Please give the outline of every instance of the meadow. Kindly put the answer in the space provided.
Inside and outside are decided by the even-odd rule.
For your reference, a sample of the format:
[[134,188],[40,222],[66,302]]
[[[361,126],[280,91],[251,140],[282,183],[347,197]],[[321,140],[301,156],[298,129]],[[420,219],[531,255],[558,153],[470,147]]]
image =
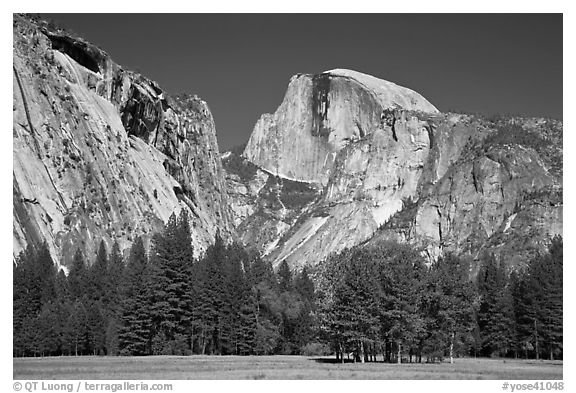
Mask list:
[[563,376],[563,361],[459,358],[452,365],[448,362],[431,364],[404,363],[400,365],[385,363],[334,363],[333,359],[298,356],[277,356],[187,356],[105,357],[69,357],[13,358],[13,379],[18,380],[82,379],[94,380],[103,379],[127,379],[131,380],[166,379],[170,380],[203,379],[314,379],[318,380],[331,379],[462,379],[467,380],[488,379],[561,380]]

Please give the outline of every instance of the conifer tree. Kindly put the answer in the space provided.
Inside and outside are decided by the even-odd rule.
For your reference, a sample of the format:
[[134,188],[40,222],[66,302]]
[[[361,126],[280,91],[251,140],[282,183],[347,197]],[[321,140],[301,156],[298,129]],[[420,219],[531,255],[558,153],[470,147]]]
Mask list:
[[300,349],[313,340],[314,321],[312,313],[315,311],[315,300],[314,285],[308,274],[306,266],[296,277],[294,285],[296,292],[301,299],[302,307],[297,319],[294,330],[295,346]]
[[310,304],[314,302],[314,285],[308,274],[308,270],[305,266],[300,273],[296,276],[295,283],[295,288],[298,294]]
[[119,348],[121,354],[132,355],[144,355],[151,353],[151,347],[152,333],[151,335],[152,322],[150,313],[149,296],[148,288],[151,283],[150,278],[147,258],[142,238],[138,237],[135,241],[131,248],[128,263],[126,269],[126,286],[121,319],[121,327],[119,330]]
[[87,330],[87,340],[89,352],[94,355],[102,355],[106,354],[106,337],[105,333],[106,325],[106,318],[104,314],[104,308],[100,300],[92,301],[94,300],[85,302]]
[[379,314],[377,273],[375,261],[369,258],[365,250],[353,249],[349,253],[342,255],[344,259],[342,278],[334,290],[334,306],[331,311],[331,329],[335,334],[339,344],[355,352],[355,361],[365,362],[366,345],[377,340],[379,325]]
[[123,299],[124,294],[122,289],[125,283],[125,272],[124,261],[120,251],[119,243],[114,242],[109,258],[107,275],[108,279],[108,291],[104,294],[103,301],[106,305],[105,324],[105,331],[106,353],[109,355],[117,355],[119,352],[119,340],[118,336],[119,332]]
[[247,259],[248,255],[240,245],[234,243],[227,247],[223,266],[224,272],[224,285],[222,289],[223,302],[222,313],[222,349],[225,354],[239,354],[242,337],[241,330],[241,309],[247,305],[250,289],[247,284],[243,268],[245,260]]
[[380,306],[380,318],[383,334],[391,349],[395,347],[396,361],[400,363],[404,352],[409,353],[409,349],[416,347],[424,329],[424,322],[418,310],[418,298],[421,283],[424,277],[424,266],[423,261],[418,252],[409,246],[388,242],[377,246],[372,251],[370,258],[379,261],[380,298],[378,302]]
[[95,300],[102,300],[110,290],[110,286],[108,274],[108,257],[106,247],[104,241],[100,241],[99,247],[94,264],[90,267],[90,286],[91,298]]
[[219,232],[218,232],[215,239],[215,243],[207,250],[205,258],[205,272],[202,298],[201,311],[204,315],[203,319],[206,323],[208,343],[210,344],[210,352],[216,354],[222,354],[222,331],[224,327],[225,315],[230,312],[229,308],[225,301],[223,290],[225,286],[225,280],[224,263],[226,256],[226,248]]
[[125,269],[124,262],[119,245],[116,241],[112,248],[108,264],[108,270],[107,274],[108,278],[109,288],[104,297],[106,303],[109,311],[114,318],[118,319],[123,295],[122,287],[124,286],[125,276]]
[[186,337],[190,336],[192,307],[191,288],[190,276],[192,271],[193,253],[188,217],[185,209],[178,218],[173,214],[168,221],[162,233],[156,234],[153,239],[153,245],[151,255],[151,312],[153,323],[155,345],[154,348],[162,353],[173,353],[178,346],[178,354],[182,354],[187,351],[188,344],[183,344],[182,341],[188,341]]
[[26,341],[26,332],[29,328],[29,324],[25,322],[29,319],[29,308],[31,304],[28,287],[29,283],[29,276],[32,250],[29,245],[25,250],[21,252],[17,259],[13,262],[13,356],[24,356],[26,353],[27,342]]
[[514,301],[516,305],[517,327],[521,343],[521,349],[526,356],[530,352],[535,358],[547,357],[552,359],[563,356],[563,300],[562,296],[563,284],[563,242],[561,237],[555,237],[547,253],[535,256],[529,263],[526,272],[521,278],[514,293]]
[[478,275],[478,289],[480,297],[480,301],[478,313],[478,321],[482,343],[482,353],[485,355],[497,354],[501,356],[506,356],[507,352],[513,350],[515,338],[513,301],[507,283],[506,273],[503,264],[498,264],[493,255],[489,255],[484,258],[483,265]]
[[155,353],[163,353],[164,347],[168,345],[168,341],[173,340],[177,327],[177,320],[182,313],[179,309],[174,286],[177,274],[174,258],[172,256],[172,248],[176,240],[177,222],[177,217],[172,213],[162,233],[158,233],[153,237],[150,264],[151,283],[150,294],[150,314],[152,318],[153,328]]
[[278,271],[278,276],[279,288],[281,292],[286,292],[292,290],[292,274],[286,260],[281,262]]
[[546,263],[546,271],[543,289],[545,294],[543,311],[545,309],[545,314],[541,317],[545,330],[545,348],[551,360],[555,358],[562,358],[563,350],[563,241],[562,237],[558,236],[553,238],[547,254]]
[[[261,259],[259,255],[252,255],[250,263],[247,264],[246,272],[246,280],[251,290],[245,311],[249,318],[254,320],[253,330],[247,332],[249,337],[253,337],[253,351],[257,354],[270,354],[277,348],[280,337],[278,325],[281,323],[281,314],[278,299],[278,295],[277,290],[278,286],[276,275],[273,270],[271,264]],[[253,315],[249,310],[253,308]]]
[[55,285],[57,270],[51,257],[48,245],[44,242],[38,249],[28,246],[26,250],[19,255],[13,268],[14,277],[13,286],[13,312],[14,350],[15,354],[26,355],[41,355],[46,349],[45,342],[42,337],[43,331],[39,325],[40,321],[52,317],[51,309],[40,318],[44,305],[55,302],[57,293]]
[[441,357],[446,353],[453,359],[455,352],[455,346],[459,337],[463,336],[473,328],[472,324],[474,313],[474,294],[472,284],[468,278],[469,264],[464,260],[452,254],[448,254],[442,257],[432,265],[426,278],[421,292],[420,307],[426,322],[426,334],[424,339],[421,343],[428,353]]
[[57,354],[61,346],[61,340],[62,336],[60,322],[59,324],[57,309],[55,303],[50,302],[43,305],[42,309],[35,322],[38,333],[38,335],[35,340],[38,346],[37,350],[41,356],[48,356]]
[[33,279],[36,284],[38,293],[38,299],[41,305],[54,300],[56,296],[55,282],[57,271],[57,269],[51,256],[50,251],[46,242],[43,242],[36,255],[34,266],[34,270]]
[[78,299],[76,299],[71,306],[69,317],[67,321],[66,329],[70,332],[69,336],[70,340],[69,342],[71,346],[71,353],[76,356],[81,355],[90,354],[89,339],[89,332],[87,311],[82,301]]
[[79,299],[86,295],[87,291],[86,285],[87,281],[87,269],[81,249],[77,249],[74,255],[71,268],[68,277],[68,283],[71,295],[75,299]]

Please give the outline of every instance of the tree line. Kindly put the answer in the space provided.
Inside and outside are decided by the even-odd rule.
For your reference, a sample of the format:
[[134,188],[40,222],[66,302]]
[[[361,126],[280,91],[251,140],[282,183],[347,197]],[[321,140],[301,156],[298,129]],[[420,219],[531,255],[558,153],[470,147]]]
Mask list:
[[318,272],[318,330],[321,337],[330,344],[338,360],[402,362],[430,362],[458,356],[490,356],[561,359],[563,355],[562,270],[562,237],[555,237],[546,253],[538,255],[529,261],[525,269],[509,271],[490,254],[484,255],[479,262],[481,268],[472,280],[471,264],[465,259],[449,254],[428,266],[419,252],[408,245],[389,242],[368,247],[357,246],[329,258]]
[[509,271],[490,254],[485,254],[479,262],[480,270],[473,276],[469,260],[449,254],[428,266],[420,252],[409,245],[387,242],[371,246],[357,246],[330,257],[311,271],[292,272],[284,261],[275,273],[270,263],[235,243],[226,246],[219,235],[201,258],[194,258],[188,216],[185,211],[179,216],[172,215],[162,231],[153,236],[147,250],[141,238],[137,238],[125,258],[116,242],[109,253],[103,241],[92,263],[78,250],[67,275],[56,267],[46,244],[34,249],[30,247],[21,253],[13,267],[13,356],[84,355],[161,355],[218,354],[225,355],[320,354],[335,353],[338,361],[430,362],[461,356],[497,356],[558,359],[563,357],[562,268],[562,237],[554,238],[547,252],[534,256],[523,269]]
[[68,275],[56,268],[46,243],[37,249],[28,248],[18,257],[13,269],[13,356],[86,355],[234,354],[238,355],[299,354],[312,338],[314,299],[314,287],[306,270],[294,275],[284,263],[276,275],[271,265],[237,244],[225,245],[219,235],[201,259],[194,258],[188,217],[184,211],[179,217],[172,215],[162,232],[153,236],[148,253],[141,238],[137,239],[124,259],[116,242],[109,254],[102,241],[93,263],[89,264],[80,251],[76,252]]

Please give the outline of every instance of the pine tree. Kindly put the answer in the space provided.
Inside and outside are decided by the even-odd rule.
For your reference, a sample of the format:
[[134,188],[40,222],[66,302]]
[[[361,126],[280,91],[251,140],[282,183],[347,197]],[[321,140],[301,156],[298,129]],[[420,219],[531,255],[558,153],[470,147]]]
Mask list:
[[256,331],[258,324],[258,319],[254,296],[249,287],[247,292],[245,292],[245,296],[242,300],[239,312],[238,348],[238,355],[250,355],[254,353],[256,344]]
[[543,325],[545,329],[545,347],[551,360],[555,358],[562,358],[563,350],[563,241],[562,237],[558,236],[553,239],[546,258],[547,266],[547,271],[544,289],[545,289],[544,308],[545,312],[542,319]]
[[56,296],[55,282],[56,280],[57,269],[51,256],[50,251],[46,242],[44,242],[39,249],[35,259],[33,279],[36,282],[40,305],[42,305],[54,300]]
[[357,248],[342,256],[344,260],[342,278],[334,290],[334,306],[330,313],[332,322],[330,328],[335,334],[339,345],[355,351],[355,360],[364,362],[367,344],[372,343],[378,339],[379,321],[379,292],[377,279],[378,274],[376,261],[364,250]]
[[108,264],[107,274],[108,280],[108,289],[103,298],[104,303],[107,305],[107,309],[111,317],[118,319],[123,296],[124,294],[123,288],[126,280],[125,273],[125,266],[119,245],[116,241],[112,248]]
[[67,319],[66,329],[69,333],[69,341],[71,348],[71,353],[75,355],[75,356],[88,354],[90,353],[89,340],[89,332],[87,311],[82,301],[77,299],[71,306],[68,321]]
[[[193,249],[187,213],[184,209],[179,218],[174,215],[171,216],[162,233],[155,235],[153,239],[153,245],[151,255],[151,272],[152,276],[151,297],[151,311],[155,340],[155,348],[162,353],[169,353],[177,347],[183,347],[176,340],[181,341],[183,336],[187,337],[191,336],[191,309],[192,305],[190,276],[193,262]],[[188,345],[184,345],[182,351],[186,352]]]
[[179,311],[177,307],[178,300],[173,285],[177,274],[172,254],[172,248],[176,239],[177,221],[176,215],[172,214],[169,219],[165,227],[163,232],[155,235],[152,240],[152,247],[150,263],[150,270],[152,286],[150,289],[150,314],[152,318],[153,330],[153,349],[155,354],[159,354],[164,353],[165,348],[169,346],[168,342],[173,339],[176,332],[177,322]]
[[152,327],[152,322],[150,313],[149,296],[148,288],[151,283],[147,258],[142,240],[139,236],[135,241],[131,248],[127,267],[126,268],[126,286],[121,319],[121,327],[119,330],[119,346],[121,354],[130,355],[145,355],[151,353]]
[[278,276],[279,288],[281,292],[286,292],[292,290],[292,274],[286,260],[281,262],[278,271]]
[[294,286],[296,292],[299,296],[302,304],[302,308],[297,318],[296,325],[294,329],[295,346],[301,351],[304,346],[312,341],[314,334],[313,330],[314,326],[314,319],[312,314],[315,309],[315,296],[314,285],[308,274],[306,266],[296,277]]
[[264,284],[273,290],[277,285],[277,281],[272,267],[270,263],[263,261],[259,255],[254,255],[252,259],[251,263],[248,264],[249,268],[247,270],[247,276],[250,286],[256,287],[260,284]]
[[87,289],[86,297],[82,299],[86,310],[88,325],[88,341],[89,351],[95,355],[100,354],[106,354],[106,328],[111,314],[108,308],[111,288],[108,272],[108,257],[105,242],[101,240],[94,264],[93,262],[85,276],[87,281],[85,284]]
[[55,302],[57,293],[55,288],[57,270],[51,257],[48,245],[44,242],[37,250],[30,246],[19,255],[13,268],[14,277],[13,284],[13,310],[14,354],[19,356],[28,355],[39,355],[46,351],[46,342],[41,335],[45,333],[39,324],[52,315],[48,310],[40,317],[44,305]]
[[117,355],[119,352],[119,340],[118,336],[119,332],[123,299],[123,292],[122,288],[125,280],[124,263],[120,250],[119,244],[115,242],[112,248],[108,265],[108,271],[107,273],[109,288],[105,295],[103,300],[106,305],[105,337],[106,347],[106,353],[109,355]]
[[223,300],[222,317],[222,349],[224,354],[239,354],[242,336],[241,333],[241,308],[246,306],[250,292],[245,276],[243,267],[248,257],[242,246],[236,244],[232,244],[226,248],[223,268],[224,270],[224,286],[222,289]]
[[432,265],[426,278],[421,292],[420,307],[426,322],[426,336],[421,344],[425,351],[435,357],[442,357],[446,352],[453,359],[458,338],[463,336],[473,328],[472,324],[474,313],[474,294],[472,284],[468,278],[469,264],[452,254],[447,254]]
[[251,293],[249,294],[246,302],[245,313],[249,319],[253,322],[252,328],[246,332],[248,337],[253,339],[252,351],[256,354],[272,354],[277,347],[280,339],[279,328],[282,317],[278,300],[279,296],[277,292],[278,285],[276,277],[272,268],[271,264],[262,260],[259,255],[252,255],[250,263],[246,263],[246,279]]
[[520,280],[514,293],[514,301],[517,308],[516,313],[518,334],[521,338],[522,348],[526,356],[530,351],[537,358],[546,356],[552,359],[563,356],[563,299],[562,295],[563,287],[563,241],[561,237],[555,237],[547,253],[535,257],[529,262],[527,270]]
[[27,344],[25,337],[27,336],[26,330],[30,327],[26,322],[29,317],[28,307],[30,306],[30,299],[28,287],[29,282],[28,275],[32,251],[31,247],[27,247],[27,249],[21,252],[17,259],[13,262],[13,356],[23,356],[26,354]]
[[71,301],[71,294],[67,277],[63,269],[62,269],[57,272],[55,283],[55,290],[57,302],[64,303]]
[[200,296],[199,310],[202,315],[201,319],[204,327],[204,345],[209,344],[210,348],[210,353],[217,354],[222,354],[222,332],[225,321],[225,316],[230,312],[229,307],[226,303],[224,297],[225,278],[224,265],[226,254],[226,248],[221,237],[219,231],[216,235],[215,242],[207,251],[203,261],[204,267],[203,281]]
[[413,353],[424,333],[424,321],[419,311],[419,296],[420,284],[425,273],[423,261],[417,251],[399,244],[385,242],[368,247],[359,246],[330,257],[326,267],[321,270],[317,296],[319,304],[319,335],[329,338],[337,354],[337,359],[344,361],[343,352],[351,350],[355,352],[355,360],[365,362],[375,359],[375,354],[384,347],[387,361],[391,361],[395,352],[396,361],[400,362],[403,353]]
[[110,284],[108,274],[108,257],[106,247],[104,241],[101,241],[94,264],[91,266],[89,274],[90,278],[90,297],[95,300],[102,300],[106,297],[110,290]]
[[175,253],[178,278],[177,290],[181,299],[180,307],[183,311],[181,318],[181,328],[177,334],[179,336],[184,336],[186,343],[186,351],[191,350],[192,332],[192,307],[193,303],[192,282],[192,276],[193,267],[196,261],[194,257],[194,251],[192,243],[192,237],[190,225],[190,219],[187,210],[182,210],[178,220],[178,225],[176,235],[177,252]]
[[95,301],[89,301],[85,302],[87,329],[87,335],[88,351],[94,355],[102,355],[106,354],[106,326],[107,322],[103,305],[99,300]]
[[57,308],[54,302],[50,302],[43,305],[42,309],[35,322],[37,326],[39,335],[37,338],[38,347],[38,351],[41,356],[48,356],[57,354],[61,346],[61,338],[62,340],[61,327],[58,318]]
[[87,278],[88,272],[81,249],[77,249],[74,255],[71,268],[68,277],[68,285],[73,299],[79,299],[87,294]]
[[298,295],[294,290],[294,281],[292,273],[285,259],[281,263],[278,269],[278,298],[281,310],[281,323],[279,329],[282,339],[280,345],[280,351],[284,354],[293,354],[297,352],[297,348],[295,336],[296,328],[299,316],[303,307],[301,300]]
[[478,321],[482,342],[482,354],[489,355],[497,354],[501,356],[505,355],[514,348],[515,337],[513,300],[511,294],[503,264],[498,264],[492,255],[488,255],[484,259],[483,265],[478,275],[478,289],[480,297],[480,301],[478,313]]
[[416,347],[424,332],[424,322],[418,310],[418,298],[420,291],[420,285],[424,277],[424,263],[417,251],[406,245],[388,242],[376,247],[373,252],[371,258],[379,260],[380,272],[379,276],[381,293],[379,302],[380,308],[380,318],[383,334],[390,349],[395,348],[396,362],[401,363],[403,351]]
[[314,301],[315,296],[314,295],[314,285],[308,274],[307,268],[305,266],[302,271],[297,276],[295,280],[295,288],[298,294],[309,303],[312,304]]

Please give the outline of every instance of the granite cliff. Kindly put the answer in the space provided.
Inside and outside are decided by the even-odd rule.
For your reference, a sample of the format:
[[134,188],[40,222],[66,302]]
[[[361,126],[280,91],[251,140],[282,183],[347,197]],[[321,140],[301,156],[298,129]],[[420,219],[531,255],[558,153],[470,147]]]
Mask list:
[[[562,233],[562,123],[556,120],[507,117],[488,119],[479,116],[440,112],[420,95],[409,89],[354,71],[334,70],[317,75],[297,75],[292,77],[283,101],[275,113],[262,115],[240,157],[229,151],[223,159],[235,221],[240,237],[248,243],[256,244],[276,266],[284,259],[295,268],[318,263],[332,253],[361,243],[389,239],[415,244],[432,261],[447,251],[459,253],[475,260],[487,249],[511,265],[520,264],[531,254],[545,247],[551,236]],[[299,197],[306,202],[287,207],[280,202],[287,190],[300,190]],[[238,177],[238,168],[249,166],[254,168]],[[275,195],[277,203],[270,202],[269,195]]]
[[124,69],[113,61],[106,52],[74,35],[27,16],[14,15],[13,32],[13,251],[15,256],[27,245],[46,241],[57,260],[66,267],[78,246],[91,256],[102,238],[109,247],[117,240],[125,250],[136,236],[142,236],[146,240],[166,222],[170,215],[184,209],[189,211],[195,249],[199,253],[212,242],[218,229],[226,240],[234,236],[213,119],[207,104],[196,96],[186,95],[171,97],[156,83],[138,73]]
[[409,89],[363,74],[347,70],[334,70],[317,75],[299,74],[292,77],[283,101],[278,109],[273,115],[265,114],[258,121],[243,153],[245,158],[272,173],[292,180],[326,184],[338,152],[349,143],[365,137],[380,125],[382,111],[386,108],[407,108],[435,114],[438,110],[417,93]]
[[101,239],[110,247],[115,240],[126,250],[137,235],[148,241],[172,213],[188,209],[196,252],[200,253],[213,241],[218,229],[226,241],[237,239],[259,251],[276,266],[285,259],[294,268],[316,264],[332,253],[359,244],[391,239],[416,245],[432,261],[445,252],[455,252],[474,260],[488,250],[510,265],[520,264],[547,245],[551,236],[562,233],[562,121],[515,117],[487,118],[475,115],[441,112],[416,91],[359,72],[337,69],[314,75],[300,74],[291,77],[284,99],[274,114],[261,115],[244,149],[219,155],[214,121],[206,102],[193,95],[169,96],[156,82],[116,64],[105,51],[77,36],[27,16],[14,15],[13,34],[13,234],[14,256],[27,246],[46,241],[56,259],[65,267],[78,247],[91,256]]

